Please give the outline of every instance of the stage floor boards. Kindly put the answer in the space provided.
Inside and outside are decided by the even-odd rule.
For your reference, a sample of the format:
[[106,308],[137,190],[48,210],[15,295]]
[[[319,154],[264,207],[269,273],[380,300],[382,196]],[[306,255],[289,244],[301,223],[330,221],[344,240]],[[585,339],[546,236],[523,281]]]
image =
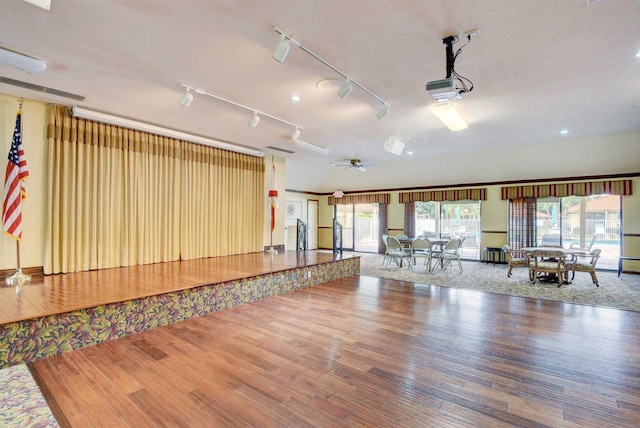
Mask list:
[[[637,427],[640,423],[640,313],[417,284],[356,275],[226,309],[203,316],[44,359],[29,364],[61,426],[103,426],[144,427],[278,426],[501,427],[579,427]],[[187,269],[196,278],[198,269],[195,265]]]
[[[51,315],[154,295],[261,275],[278,271],[330,262],[341,257],[327,252],[315,252],[298,253],[294,251],[288,251],[273,256],[268,253],[258,253],[136,266],[92,271],[42,276],[34,275],[30,283],[18,287],[4,285],[0,286],[0,324]],[[345,259],[353,256],[344,254]]]

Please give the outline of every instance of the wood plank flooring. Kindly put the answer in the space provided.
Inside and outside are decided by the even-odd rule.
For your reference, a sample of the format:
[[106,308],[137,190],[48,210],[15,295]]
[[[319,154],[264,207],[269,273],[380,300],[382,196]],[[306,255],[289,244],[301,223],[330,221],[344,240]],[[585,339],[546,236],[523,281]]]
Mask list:
[[262,427],[351,426],[420,427],[424,426],[631,427],[640,426],[640,313],[497,295],[367,277],[355,276],[217,312],[212,314],[31,363],[31,369],[62,426],[175,427],[250,426]]
[[[118,268],[53,275],[34,275],[30,283],[17,287],[0,285],[0,324],[67,312],[117,302],[192,288],[203,285],[215,284],[300,267],[330,262],[340,257],[349,258],[355,255],[340,256],[325,252],[315,252],[299,253],[288,251],[273,256],[266,253],[256,253]],[[10,275],[13,271],[4,274]]]

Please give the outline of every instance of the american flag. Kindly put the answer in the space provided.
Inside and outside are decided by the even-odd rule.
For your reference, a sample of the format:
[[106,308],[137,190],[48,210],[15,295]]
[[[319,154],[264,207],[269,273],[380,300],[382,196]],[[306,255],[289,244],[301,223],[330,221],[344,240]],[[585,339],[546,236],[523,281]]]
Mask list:
[[22,146],[21,135],[21,111],[19,111],[16,118],[16,122],[11,147],[9,152],[5,178],[2,213],[3,225],[3,230],[18,240],[22,239],[22,215],[21,202],[26,196],[24,181],[29,175],[24,151]]

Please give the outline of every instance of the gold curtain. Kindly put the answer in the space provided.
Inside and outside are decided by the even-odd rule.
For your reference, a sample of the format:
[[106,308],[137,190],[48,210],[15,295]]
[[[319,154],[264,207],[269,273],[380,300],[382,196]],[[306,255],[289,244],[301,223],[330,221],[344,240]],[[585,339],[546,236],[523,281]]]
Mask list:
[[182,254],[184,259],[191,259],[263,251],[263,227],[264,211],[266,203],[264,191],[264,159],[209,147],[188,144],[184,151],[181,212],[182,222]]
[[[264,174],[263,159],[205,147],[164,137],[72,117],[65,106],[51,105],[49,111],[45,229],[44,270],[45,274],[70,272],[171,261],[188,258],[233,254],[262,250],[262,233],[265,198],[263,186]],[[195,169],[192,160],[184,159],[186,150],[207,153],[206,162],[199,162]]]

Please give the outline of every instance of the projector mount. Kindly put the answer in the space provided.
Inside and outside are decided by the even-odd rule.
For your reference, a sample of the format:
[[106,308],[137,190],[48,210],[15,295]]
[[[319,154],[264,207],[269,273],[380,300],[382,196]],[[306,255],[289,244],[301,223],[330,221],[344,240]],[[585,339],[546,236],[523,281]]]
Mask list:
[[446,62],[446,78],[442,80],[428,82],[426,88],[437,101],[446,101],[460,98],[460,94],[472,91],[474,86],[470,80],[456,72],[455,67],[455,62],[462,50],[470,41],[471,37],[478,34],[478,29],[466,32],[460,36],[467,38],[467,42],[454,52],[453,45],[459,41],[459,35],[452,35],[448,36],[443,39],[443,44],[445,44]]

